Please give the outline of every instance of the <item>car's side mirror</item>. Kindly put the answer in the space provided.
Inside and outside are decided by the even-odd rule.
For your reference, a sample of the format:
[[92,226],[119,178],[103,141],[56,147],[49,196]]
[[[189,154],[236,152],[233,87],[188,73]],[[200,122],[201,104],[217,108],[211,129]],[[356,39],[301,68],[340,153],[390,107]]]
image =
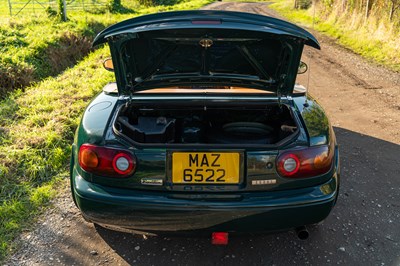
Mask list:
[[299,68],[298,67],[298,72],[296,73],[301,74],[302,74],[306,72],[308,69],[308,68],[307,64],[302,61],[300,61]]
[[113,63],[111,58],[108,58],[103,61],[103,66],[106,70],[111,71],[113,72],[114,70]]

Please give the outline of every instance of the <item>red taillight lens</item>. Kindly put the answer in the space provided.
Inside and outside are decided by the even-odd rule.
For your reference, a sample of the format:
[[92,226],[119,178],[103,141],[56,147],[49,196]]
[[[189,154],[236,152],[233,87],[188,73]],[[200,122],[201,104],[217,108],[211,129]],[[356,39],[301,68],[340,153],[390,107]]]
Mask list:
[[327,173],[331,168],[333,160],[333,146],[327,146],[323,145],[309,148],[283,152],[278,156],[277,161],[277,170],[280,175],[284,177],[293,178],[301,178],[317,176],[323,174]]
[[99,175],[103,176],[114,177],[125,177],[131,175],[134,171],[136,167],[136,161],[135,157],[131,153],[127,151],[110,148],[102,147],[89,144],[84,144],[80,146],[79,155],[79,164],[82,169],[88,172]]
[[228,233],[226,232],[213,232],[212,235],[212,244],[217,245],[227,245],[228,243]]

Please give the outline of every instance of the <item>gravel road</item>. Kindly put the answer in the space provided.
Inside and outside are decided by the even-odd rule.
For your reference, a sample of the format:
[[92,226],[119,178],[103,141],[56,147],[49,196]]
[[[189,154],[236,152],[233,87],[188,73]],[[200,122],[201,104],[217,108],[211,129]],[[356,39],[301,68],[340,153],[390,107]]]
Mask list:
[[[54,202],[54,207],[41,217],[35,229],[22,235],[20,241],[20,248],[5,264],[10,265],[127,265],[131,264],[144,265],[284,265],[293,264],[328,265],[332,264],[355,265],[400,265],[400,80],[400,73],[395,73],[374,65],[347,50],[336,45],[333,40],[315,33],[321,43],[322,51],[306,49],[304,61],[309,64],[311,72],[309,83],[310,93],[320,101],[329,115],[336,132],[341,151],[342,177],[341,192],[338,203],[332,214],[320,226],[310,229],[310,238],[306,241],[298,240],[293,232],[265,235],[232,236],[228,246],[213,246],[207,238],[174,238],[152,237],[146,239],[139,235],[115,232],[84,222],[69,195],[68,185],[66,181],[59,196]],[[218,2],[205,8],[209,9],[237,10],[277,16],[268,7],[268,3],[240,3]],[[307,73],[298,80],[307,85]]]

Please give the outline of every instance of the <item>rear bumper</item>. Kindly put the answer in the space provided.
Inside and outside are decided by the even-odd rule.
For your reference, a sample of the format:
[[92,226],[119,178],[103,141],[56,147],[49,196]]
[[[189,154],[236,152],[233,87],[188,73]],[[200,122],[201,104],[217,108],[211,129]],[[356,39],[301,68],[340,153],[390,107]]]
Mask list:
[[327,182],[318,186],[286,191],[281,191],[257,193],[243,193],[236,195],[219,196],[199,194],[184,195],[180,193],[152,192],[112,188],[99,185],[86,181],[74,171],[72,181],[73,195],[76,203],[85,218],[93,222],[116,229],[124,230],[128,229],[135,231],[158,234],[159,233],[195,231],[210,232],[220,231],[229,232],[257,232],[283,230],[309,224],[318,223],[328,216],[336,202],[338,187],[338,179],[336,174]]

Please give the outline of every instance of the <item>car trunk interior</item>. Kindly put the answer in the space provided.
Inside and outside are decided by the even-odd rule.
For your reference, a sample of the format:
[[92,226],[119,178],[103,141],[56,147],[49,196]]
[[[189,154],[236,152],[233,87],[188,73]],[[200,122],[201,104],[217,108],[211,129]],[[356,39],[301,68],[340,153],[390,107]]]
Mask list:
[[246,107],[242,106],[225,104],[206,106],[181,106],[176,107],[139,105],[135,104],[125,105],[120,109],[117,117],[114,122],[114,130],[119,134],[138,144],[174,144],[181,145],[185,144],[260,145],[275,144],[298,132],[298,128],[292,113],[288,106],[275,103],[262,104],[264,105]]

